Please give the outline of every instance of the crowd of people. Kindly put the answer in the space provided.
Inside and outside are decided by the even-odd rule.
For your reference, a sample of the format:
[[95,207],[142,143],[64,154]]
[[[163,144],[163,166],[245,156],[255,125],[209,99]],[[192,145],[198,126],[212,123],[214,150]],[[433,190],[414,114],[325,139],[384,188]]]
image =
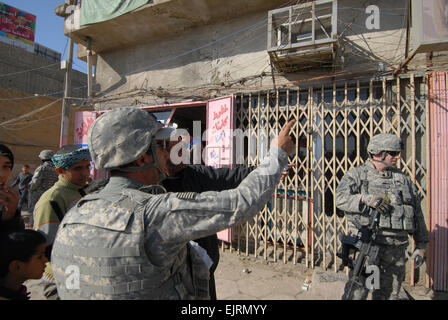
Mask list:
[[[83,190],[86,186],[90,172],[90,156],[88,150],[74,145],[66,145],[54,154],[51,150],[44,150],[39,154],[42,164],[31,175],[29,165],[24,165],[21,172],[10,186],[7,185],[14,163],[14,155],[6,145],[0,145],[1,176],[0,187],[1,222],[0,281],[0,297],[4,299],[27,299],[31,296],[42,297],[46,299],[58,299],[49,261],[51,256],[51,248],[58,226],[64,215],[73,202],[85,195]],[[21,217],[21,210],[29,199],[27,210],[31,210],[31,218],[27,229]],[[19,193],[13,188],[18,185]],[[28,200],[28,191],[32,192]]]
[[[91,126],[88,136],[89,150],[73,145],[64,146],[55,153],[45,149],[38,155],[42,162],[32,175],[28,166],[23,166],[22,171],[12,184],[8,185],[14,164],[14,155],[8,147],[0,144],[0,299],[217,299],[214,276],[219,260],[217,232],[248,220],[259,212],[269,200],[280,179],[287,174],[284,169],[295,148],[289,133],[295,122],[291,120],[271,143],[269,153],[258,167],[216,169],[202,165],[174,165],[170,158],[170,150],[178,141],[170,141],[170,136],[175,129],[163,127],[149,112],[136,108],[118,108],[102,114]],[[382,212],[380,225],[382,231],[377,243],[383,247],[380,255],[381,281],[382,288],[374,298],[383,299],[397,299],[404,273],[404,253],[408,235],[414,235],[417,245],[413,258],[422,258],[428,236],[415,188],[409,178],[395,167],[401,148],[401,140],[392,134],[372,138],[369,151],[370,158],[361,169],[353,168],[342,180],[337,190],[337,206],[346,212],[352,233],[370,221],[365,208],[372,207]],[[92,160],[96,169],[108,170],[110,179],[90,181],[90,167]],[[30,227],[26,229],[21,217],[21,211],[27,199],[31,217]],[[353,299],[366,299],[366,289],[361,285]],[[67,285],[73,266],[77,275],[71,285]]]

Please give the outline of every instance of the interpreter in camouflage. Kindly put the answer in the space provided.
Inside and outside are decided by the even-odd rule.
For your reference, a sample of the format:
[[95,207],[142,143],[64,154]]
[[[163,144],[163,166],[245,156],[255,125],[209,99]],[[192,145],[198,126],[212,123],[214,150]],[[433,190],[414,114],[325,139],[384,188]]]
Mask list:
[[[402,145],[401,141],[397,136],[390,134],[378,134],[371,138],[367,148],[369,159],[363,164],[348,171],[342,179],[336,190],[336,206],[341,210],[345,211],[350,235],[355,236],[361,227],[369,224],[369,207],[378,210],[380,214],[379,225],[379,232],[375,242],[380,248],[376,265],[379,267],[380,275],[379,284],[380,288],[373,291],[372,299],[398,299],[402,283],[405,275],[406,249],[409,244],[409,235],[412,235],[415,241],[416,249],[412,257],[416,262],[415,267],[421,266],[429,237],[416,188],[409,177],[396,167],[399,160]],[[365,286],[356,286],[352,297],[347,296],[348,282],[342,299],[348,299],[363,300],[367,298],[368,290]]]
[[[39,155],[40,160],[41,158],[42,164],[35,170],[31,181],[29,185],[30,195],[29,205],[29,209],[31,213],[34,211],[35,205],[43,193],[51,187],[56,183],[58,179],[58,175],[55,169],[55,167],[51,159],[54,153],[50,150],[42,150]],[[33,223],[33,219],[31,215],[30,224],[32,227]]]
[[276,139],[272,141],[270,153],[258,168],[251,173],[236,189],[218,192],[149,194],[150,190],[163,189],[159,185],[169,154],[159,141],[169,139],[171,128],[165,128],[150,114],[138,108],[118,108],[105,113],[95,120],[88,132],[89,149],[96,168],[109,170],[112,174],[109,183],[100,191],[87,195],[68,211],[58,231],[52,253],[52,264],[59,294],[62,299],[208,299],[208,270],[195,247],[189,244],[191,240],[207,236],[247,220],[259,212],[269,199],[280,178],[282,169],[286,164],[294,146],[288,133],[295,122],[289,122]]

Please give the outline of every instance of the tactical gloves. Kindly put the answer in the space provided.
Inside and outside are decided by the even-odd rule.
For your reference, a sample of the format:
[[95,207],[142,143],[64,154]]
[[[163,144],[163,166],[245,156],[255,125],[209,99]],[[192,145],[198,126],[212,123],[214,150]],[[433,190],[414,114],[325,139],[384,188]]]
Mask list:
[[363,203],[372,208],[375,209],[382,214],[389,214],[392,209],[392,207],[390,204],[390,200],[386,198],[380,196],[374,195],[363,195],[362,200]]
[[425,250],[423,249],[415,249],[414,252],[411,257],[414,261],[414,267],[415,269],[420,268],[423,264],[425,260]]

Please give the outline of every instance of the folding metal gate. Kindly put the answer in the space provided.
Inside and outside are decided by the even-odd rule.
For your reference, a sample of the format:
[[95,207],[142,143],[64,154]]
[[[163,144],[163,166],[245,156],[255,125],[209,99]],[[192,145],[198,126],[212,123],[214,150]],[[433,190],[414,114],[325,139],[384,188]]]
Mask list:
[[425,76],[410,75],[393,79],[386,78],[339,82],[235,95],[236,127],[248,133],[244,161],[245,165],[258,165],[268,149],[270,134],[279,129],[290,119],[296,120],[292,135],[296,141],[296,151],[290,162],[293,166],[290,175],[278,185],[277,191],[261,213],[248,222],[234,229],[237,251],[271,259],[303,263],[311,267],[318,265],[338,271],[340,261],[335,258],[341,244],[338,235],[347,230],[345,215],[334,207],[335,190],[343,175],[351,168],[360,164],[367,159],[366,147],[370,138],[375,134],[388,132],[400,135],[404,144],[400,166],[414,181],[419,191],[423,210],[426,214],[427,201],[426,196],[427,190],[428,136],[426,132],[428,116]]

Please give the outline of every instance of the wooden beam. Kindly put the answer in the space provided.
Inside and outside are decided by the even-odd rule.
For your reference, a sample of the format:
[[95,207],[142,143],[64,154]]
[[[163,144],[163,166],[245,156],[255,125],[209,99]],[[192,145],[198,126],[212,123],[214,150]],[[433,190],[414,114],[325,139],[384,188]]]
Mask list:
[[400,64],[397,68],[393,73],[394,77],[413,59],[417,52],[417,50],[416,50],[407,58],[406,58],[404,62]]

